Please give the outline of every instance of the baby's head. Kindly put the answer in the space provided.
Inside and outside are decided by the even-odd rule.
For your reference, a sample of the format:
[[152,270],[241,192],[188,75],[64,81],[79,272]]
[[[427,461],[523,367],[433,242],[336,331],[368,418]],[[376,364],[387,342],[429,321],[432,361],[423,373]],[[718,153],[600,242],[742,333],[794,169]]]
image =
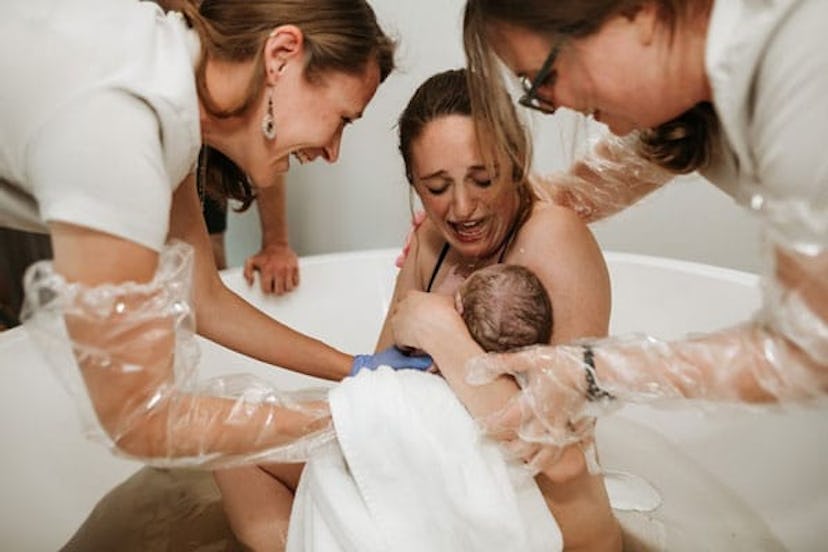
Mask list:
[[457,308],[475,341],[487,352],[502,352],[530,345],[549,343],[552,331],[553,317],[551,302],[544,286],[533,272],[523,266],[506,264],[495,264],[472,273],[461,285],[455,298]]

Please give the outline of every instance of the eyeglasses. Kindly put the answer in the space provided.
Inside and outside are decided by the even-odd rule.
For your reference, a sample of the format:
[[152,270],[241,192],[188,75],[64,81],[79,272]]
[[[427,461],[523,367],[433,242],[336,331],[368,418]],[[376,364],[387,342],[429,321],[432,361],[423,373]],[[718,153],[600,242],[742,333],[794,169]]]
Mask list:
[[520,76],[520,83],[525,93],[518,100],[519,104],[525,107],[547,114],[551,114],[555,112],[557,108],[553,103],[539,96],[538,95],[538,90],[541,86],[554,84],[556,73],[552,67],[557,57],[563,42],[559,40],[552,48],[543,64],[533,80],[531,80],[525,75]]

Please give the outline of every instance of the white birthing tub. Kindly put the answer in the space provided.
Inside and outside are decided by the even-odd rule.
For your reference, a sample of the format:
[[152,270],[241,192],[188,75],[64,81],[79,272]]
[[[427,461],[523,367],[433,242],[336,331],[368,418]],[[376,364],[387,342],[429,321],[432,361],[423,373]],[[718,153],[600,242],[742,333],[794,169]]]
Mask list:
[[[789,409],[761,412],[720,408],[707,413],[689,409],[656,410],[643,407],[627,407],[599,424],[598,447],[605,467],[633,473],[649,481],[663,497],[662,506],[641,519],[659,519],[666,533],[704,543],[705,531],[732,534],[732,547],[712,546],[695,550],[756,550],[743,535],[761,532],[764,549],[826,550],[828,538],[828,409]],[[111,456],[102,446],[84,440],[74,407],[21,328],[0,334],[0,414],[2,418],[2,469],[0,473],[0,549],[12,551],[56,551],[69,538],[103,494],[138,468],[138,464]],[[760,300],[755,276],[702,265],[648,257],[608,253],[614,300],[611,332],[617,334],[643,330],[662,338],[675,338],[689,331],[713,330],[748,318]],[[306,257],[301,260],[302,285],[296,292],[281,298],[267,297],[245,284],[238,269],[225,272],[224,279],[235,290],[268,313],[299,330],[351,353],[372,351],[391,296],[396,272],[393,262],[397,249]],[[202,377],[245,371],[265,377],[286,390],[323,382],[264,365],[203,341]]]

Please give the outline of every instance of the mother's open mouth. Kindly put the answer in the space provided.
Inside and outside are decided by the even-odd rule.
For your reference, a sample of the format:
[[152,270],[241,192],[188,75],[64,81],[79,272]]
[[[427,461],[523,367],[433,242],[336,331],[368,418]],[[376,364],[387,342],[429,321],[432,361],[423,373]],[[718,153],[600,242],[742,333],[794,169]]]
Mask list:
[[485,228],[485,223],[487,219],[478,219],[473,221],[457,222],[448,222],[449,225],[457,237],[462,241],[475,241],[479,239],[483,236]]

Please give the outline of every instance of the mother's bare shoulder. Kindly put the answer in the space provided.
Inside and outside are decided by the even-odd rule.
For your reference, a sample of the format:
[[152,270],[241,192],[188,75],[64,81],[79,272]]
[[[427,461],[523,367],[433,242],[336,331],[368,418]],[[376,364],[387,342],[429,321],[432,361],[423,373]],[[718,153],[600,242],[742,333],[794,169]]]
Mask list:
[[586,247],[592,250],[596,245],[594,237],[590,229],[578,215],[571,209],[550,202],[540,201],[533,206],[532,214],[521,229],[516,242],[519,247],[528,248],[537,251],[571,251],[575,249]]

